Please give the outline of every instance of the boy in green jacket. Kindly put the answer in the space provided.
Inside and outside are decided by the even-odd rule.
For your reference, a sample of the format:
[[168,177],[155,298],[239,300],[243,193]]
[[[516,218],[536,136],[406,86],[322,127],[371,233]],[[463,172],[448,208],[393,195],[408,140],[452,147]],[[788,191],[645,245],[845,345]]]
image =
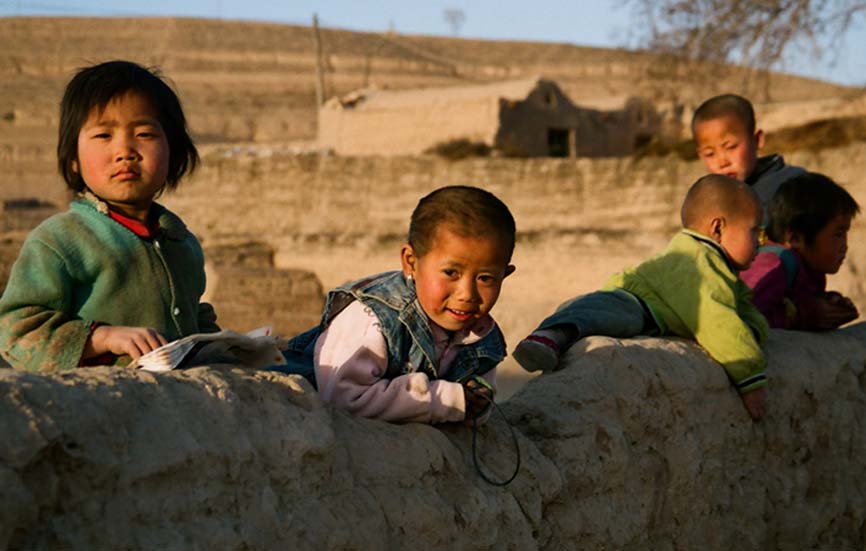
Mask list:
[[753,419],[761,419],[766,395],[765,359],[760,346],[769,334],[766,320],[752,304],[750,290],[738,277],[739,271],[748,268],[756,254],[761,233],[762,208],[756,192],[741,181],[726,176],[711,174],[701,178],[689,189],[681,210],[683,228],[660,254],[609,279],[603,290],[578,297],[564,303],[515,349],[514,358],[527,370],[552,371],[558,366],[561,353],[583,336],[598,335],[625,338],[641,335],[673,335],[693,339],[723,366]]

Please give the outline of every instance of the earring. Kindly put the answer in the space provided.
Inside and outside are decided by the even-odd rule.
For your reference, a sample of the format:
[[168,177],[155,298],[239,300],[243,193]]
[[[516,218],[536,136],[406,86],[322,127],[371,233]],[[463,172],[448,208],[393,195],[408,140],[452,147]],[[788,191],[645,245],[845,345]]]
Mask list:
[[405,277],[407,284],[412,283],[414,278],[412,274],[406,274]]

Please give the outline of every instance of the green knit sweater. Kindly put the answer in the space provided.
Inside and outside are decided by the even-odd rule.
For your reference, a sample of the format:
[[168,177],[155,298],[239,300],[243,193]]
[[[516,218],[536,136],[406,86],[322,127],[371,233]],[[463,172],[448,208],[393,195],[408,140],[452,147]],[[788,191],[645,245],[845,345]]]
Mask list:
[[[154,240],[143,239],[109,217],[104,206],[85,199],[75,199],[67,212],[52,216],[31,232],[12,268],[5,291],[0,299],[0,352],[14,367],[32,370],[65,370],[77,367],[94,322],[122,326],[151,327],[171,341],[193,333],[217,331],[216,317],[210,304],[199,302],[205,288],[204,259],[200,245],[178,217],[157,203],[151,207],[160,227]],[[116,364],[126,364],[130,358],[125,356],[117,359]]]
[[612,276],[605,285],[606,289],[622,288],[642,298],[649,306],[661,326],[664,334],[671,334],[695,340],[711,357],[722,365],[741,394],[766,385],[765,368],[766,362],[760,346],[768,337],[769,327],[766,320],[753,305],[751,291],[738,277],[728,264],[722,250],[708,237],[689,230],[681,230],[660,254],[634,268]]

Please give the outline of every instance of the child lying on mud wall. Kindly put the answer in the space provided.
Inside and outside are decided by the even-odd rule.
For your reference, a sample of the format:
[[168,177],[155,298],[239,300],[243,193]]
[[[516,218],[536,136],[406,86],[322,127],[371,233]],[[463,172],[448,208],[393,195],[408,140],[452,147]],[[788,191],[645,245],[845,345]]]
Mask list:
[[724,367],[752,419],[762,418],[766,396],[765,358],[760,346],[768,335],[768,323],[752,303],[750,290],[738,277],[739,271],[748,268],[757,252],[761,230],[762,208],[756,192],[742,181],[715,174],[702,177],[688,191],[681,210],[683,228],[660,254],[609,279],[603,290],[574,298],[563,304],[515,348],[514,357],[527,370],[552,371],[559,365],[561,354],[580,338],[597,335],[625,338],[640,335],[673,335],[693,339]]
[[504,280],[516,269],[510,263],[515,241],[515,222],[506,205],[491,193],[469,186],[442,187],[421,199],[412,215],[407,243],[401,247],[401,270],[366,277],[330,291],[320,325],[292,339],[285,354],[289,366],[272,368],[305,375],[318,389],[323,399],[356,415],[396,422],[444,423],[484,418],[493,399],[496,386],[495,367],[506,357],[505,339],[490,313],[497,301]]

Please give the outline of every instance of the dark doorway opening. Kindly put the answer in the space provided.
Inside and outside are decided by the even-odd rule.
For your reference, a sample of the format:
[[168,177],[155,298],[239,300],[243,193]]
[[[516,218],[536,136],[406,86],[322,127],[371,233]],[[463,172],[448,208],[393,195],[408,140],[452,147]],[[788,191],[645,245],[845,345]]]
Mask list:
[[569,129],[562,129],[550,128],[548,131],[547,142],[548,140],[548,155],[554,157],[568,157],[570,154],[569,139]]

